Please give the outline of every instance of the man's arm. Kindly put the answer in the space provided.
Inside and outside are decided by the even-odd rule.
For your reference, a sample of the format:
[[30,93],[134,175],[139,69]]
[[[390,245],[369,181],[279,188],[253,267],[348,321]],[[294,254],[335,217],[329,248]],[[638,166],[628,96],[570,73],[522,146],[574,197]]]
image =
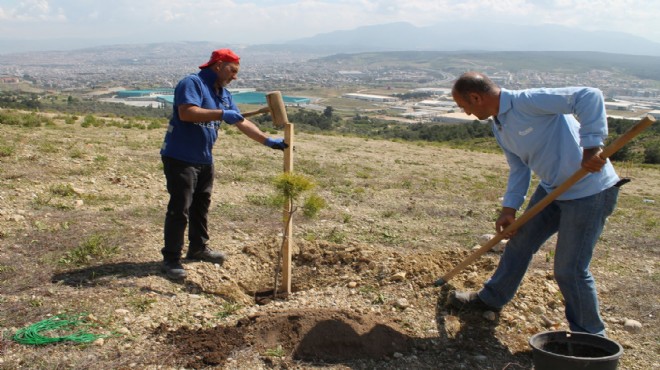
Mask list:
[[509,166],[509,172],[506,191],[503,198],[502,205],[504,207],[511,208],[516,210],[520,208],[524,202],[531,180],[531,170],[518,156],[508,150],[500,144]]
[[203,122],[218,121],[222,120],[224,111],[220,110],[202,108],[198,106],[190,104],[183,104],[178,107],[179,118],[183,121],[188,122]]
[[268,136],[260,130],[255,124],[245,118],[243,121],[234,124],[240,131],[253,140],[258,142],[264,144]]
[[600,90],[593,88],[585,88],[578,91],[575,96],[574,113],[580,123],[580,145],[584,148],[600,151],[600,147],[604,146],[604,140],[608,134],[607,119],[604,98]]
[[604,145],[604,139],[608,133],[605,105],[603,95],[599,89],[590,87],[565,87],[565,88],[531,89],[524,99],[518,99],[518,109],[522,109],[532,114],[542,115],[549,114],[571,114],[576,116],[579,123],[580,146],[584,148],[596,148]]

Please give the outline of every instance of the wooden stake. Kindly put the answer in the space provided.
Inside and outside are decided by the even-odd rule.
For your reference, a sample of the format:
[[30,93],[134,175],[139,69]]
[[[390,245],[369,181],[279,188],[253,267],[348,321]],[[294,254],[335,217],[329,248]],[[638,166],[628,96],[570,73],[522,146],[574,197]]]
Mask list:
[[[284,220],[289,223],[285,227],[286,233],[282,253],[283,257],[282,280],[282,286],[288,295],[291,293],[291,281],[292,245],[293,215],[291,211],[293,205],[291,203],[293,199],[289,199],[284,210]],[[286,123],[284,132],[285,134],[285,141],[289,146],[284,151],[284,173],[293,173],[293,156],[294,134],[294,125],[290,123]]]
[[[284,151],[284,173],[293,173],[294,125],[288,122],[288,118],[281,94],[279,91],[268,92],[266,97],[273,121],[274,127],[284,128],[284,139],[288,146]],[[292,258],[291,254],[292,248],[293,220],[291,199],[290,198],[284,208],[284,227],[285,233],[281,251],[282,259],[282,287],[287,294],[291,294],[291,266]],[[275,295],[279,292],[274,292]]]

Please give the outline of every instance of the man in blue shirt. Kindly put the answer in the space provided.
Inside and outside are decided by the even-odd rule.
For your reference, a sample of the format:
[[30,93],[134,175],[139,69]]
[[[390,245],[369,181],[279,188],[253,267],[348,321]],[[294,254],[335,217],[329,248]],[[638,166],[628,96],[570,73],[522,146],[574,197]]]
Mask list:
[[268,137],[253,123],[243,118],[226,86],[236,78],[240,68],[240,59],[231,49],[220,49],[212,52],[209,61],[199,67],[200,72],[184,77],[177,85],[174,92],[173,114],[160,152],[163,162],[168,192],[170,196],[164,226],[164,246],[161,251],[164,259],[163,270],[170,279],[182,279],[186,277],[186,273],[180,261],[184,243],[184,235],[187,227],[189,244],[186,258],[192,260],[200,260],[218,263],[223,263],[226,257],[223,253],[211,250],[208,246],[208,212],[211,200],[214,176],[214,167],[212,151],[222,121],[235,126],[248,137],[273,149],[284,150],[288,145],[280,138],[273,139]]
[[554,262],[554,275],[565,300],[565,313],[571,330],[601,335],[605,335],[605,328],[599,313],[599,306],[594,279],[589,270],[593,251],[607,218],[613,211],[617,203],[619,178],[609,160],[599,157],[608,131],[603,95],[598,89],[586,87],[574,87],[545,89],[509,90],[497,86],[486,76],[477,72],[466,72],[456,81],[452,90],[452,96],[460,108],[482,120],[493,117],[493,133],[504,153],[510,168],[507,187],[502,204],[502,209],[495,226],[498,234],[515,221],[516,213],[523,204],[530,185],[532,170],[540,179],[540,183],[530,199],[528,207],[532,207],[582,167],[589,173],[511,235],[504,235],[509,239],[496,271],[478,292],[454,292],[449,301],[453,306],[498,311],[513,298],[534,255],[551,236],[558,233]]

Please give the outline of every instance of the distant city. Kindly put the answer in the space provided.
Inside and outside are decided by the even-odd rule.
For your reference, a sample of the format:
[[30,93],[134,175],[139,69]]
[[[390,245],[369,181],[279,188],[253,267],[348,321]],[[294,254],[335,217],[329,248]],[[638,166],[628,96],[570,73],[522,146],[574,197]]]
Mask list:
[[[341,110],[354,110],[356,114],[375,114],[406,122],[469,122],[475,120],[459,111],[451,99],[449,89],[456,76],[466,70],[481,70],[502,86],[511,89],[532,87],[593,86],[601,89],[606,96],[608,113],[613,116],[636,120],[649,113],[660,118],[660,81],[636,77],[616,67],[608,68],[601,65],[593,67],[562,65],[559,58],[553,66],[543,65],[537,70],[530,68],[512,68],[489,54],[475,55],[469,59],[431,54],[435,59],[430,62],[428,54],[407,60],[389,53],[372,53],[344,55],[251,49],[239,50],[242,60],[239,78],[229,86],[235,92],[262,93],[277,90],[292,98],[286,104],[321,110],[328,106]],[[27,53],[0,55],[0,90],[24,88],[95,99],[162,108],[172,103],[168,97],[176,83],[187,74],[197,72],[197,66],[207,59],[211,46],[202,44],[178,45],[180,52],[172,53],[172,45],[150,44],[144,47],[118,46],[62,52]],[[262,104],[262,101],[249,101],[244,104]],[[126,91],[142,91],[132,95]]]

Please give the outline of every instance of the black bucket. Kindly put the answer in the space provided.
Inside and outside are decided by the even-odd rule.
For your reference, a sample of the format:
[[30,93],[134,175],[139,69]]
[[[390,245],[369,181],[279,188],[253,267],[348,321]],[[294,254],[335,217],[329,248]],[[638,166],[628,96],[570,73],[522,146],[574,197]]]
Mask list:
[[619,359],[623,353],[622,346],[616,342],[607,338],[592,334],[562,331],[549,331],[536,334],[531,337],[529,342],[533,350],[533,361],[535,370],[613,370],[617,368]]

